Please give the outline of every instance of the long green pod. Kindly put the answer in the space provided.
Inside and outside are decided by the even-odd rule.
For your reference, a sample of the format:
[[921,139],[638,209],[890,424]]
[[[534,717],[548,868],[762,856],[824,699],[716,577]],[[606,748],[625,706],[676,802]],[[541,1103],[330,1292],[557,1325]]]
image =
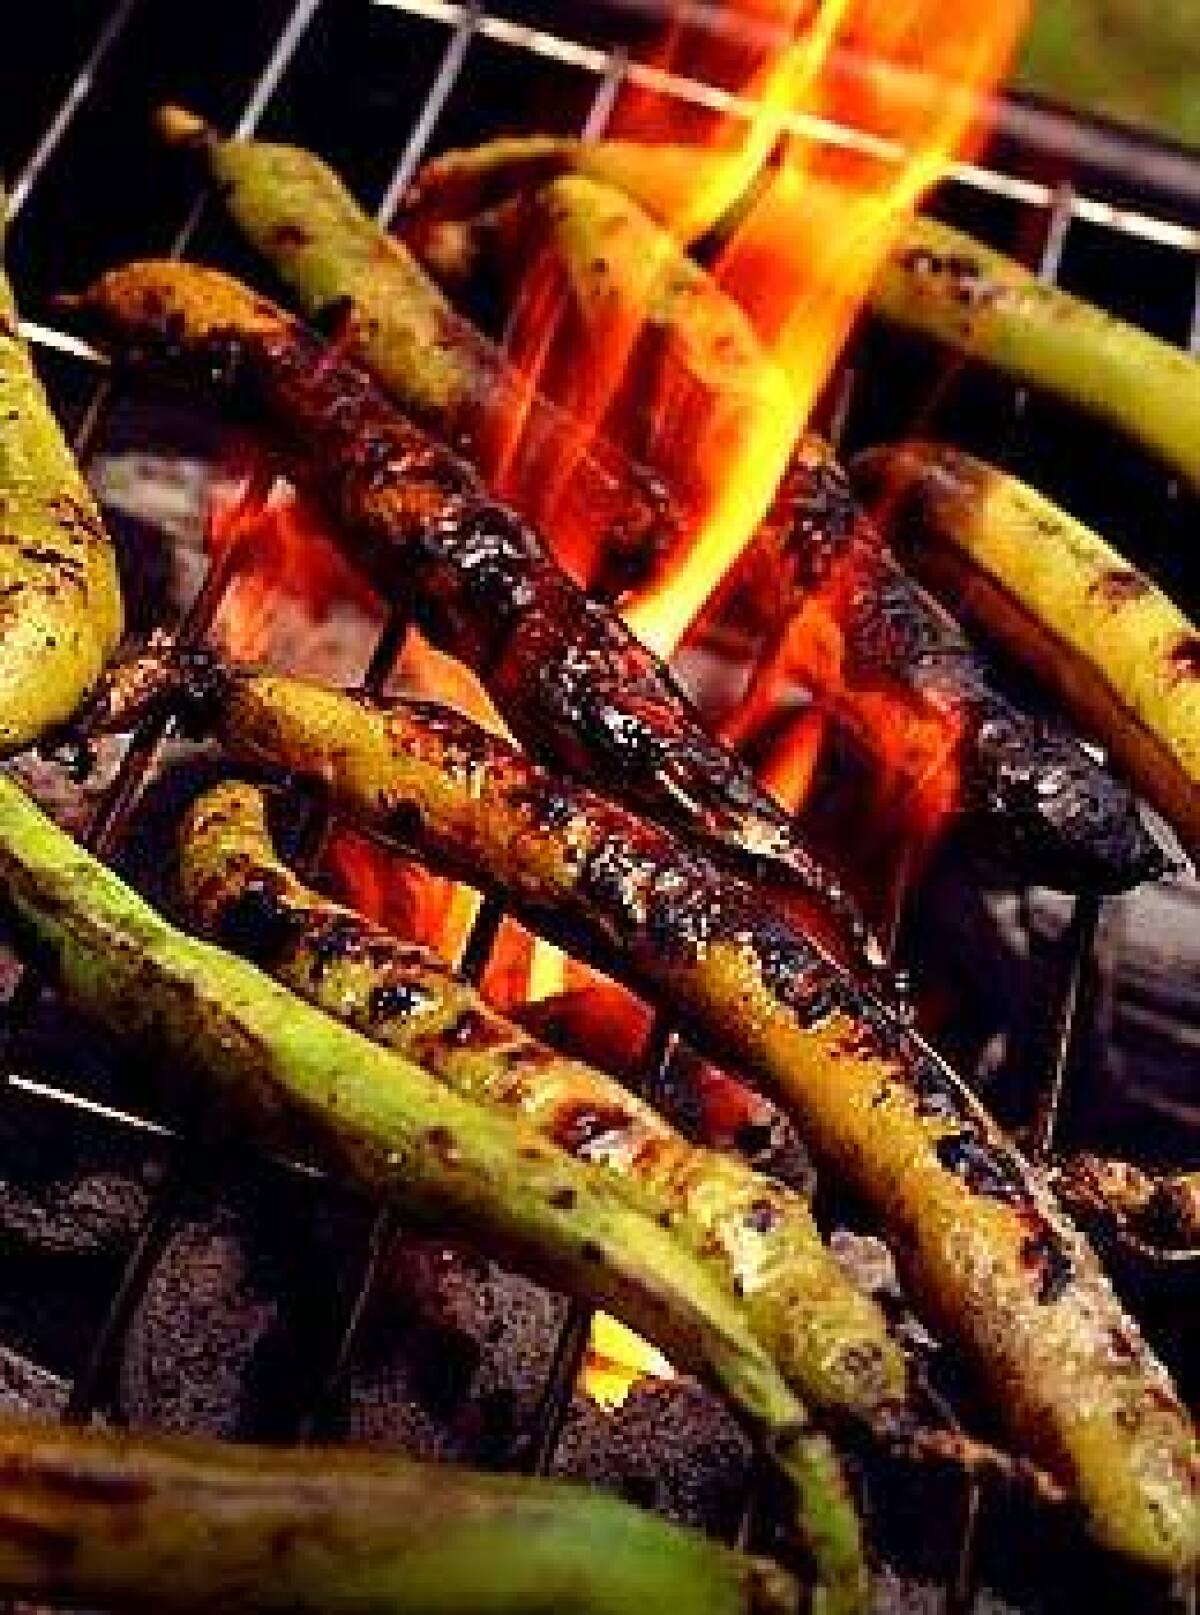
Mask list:
[[[122,607],[115,553],[95,503],[54,418],[17,325],[17,312],[10,285],[0,264],[0,756],[25,748],[71,715],[99,675],[122,632]],[[4,197],[0,191],[0,247],[3,240]]]
[[790,1577],[772,1563],[744,1557],[596,1491],[567,1483],[483,1474],[346,1449],[279,1449],[5,1420],[0,1427],[0,1592],[5,1598],[156,1611],[306,1611],[316,1615],[629,1615],[678,1609],[692,1615],[783,1615],[809,1607]]
[[517,739],[583,778],[620,784],[622,794],[652,816],[707,844],[719,858],[785,887],[807,919],[880,971],[884,952],[847,891],[815,855],[795,821],[733,750],[717,741],[665,662],[637,638],[615,610],[578,587],[528,522],[486,492],[473,468],[403,415],[363,371],[280,307],[219,271],[173,260],[150,260],[111,270],[71,304],[124,358],[221,392],[236,390],[283,434],[335,521],[333,536],[384,596],[411,604],[417,622],[436,645],[474,668]]
[[681,1232],[693,1227],[699,1254],[719,1262],[759,1338],[790,1383],[811,1405],[871,1421],[898,1409],[907,1394],[905,1362],[876,1305],[852,1285],[825,1247],[804,1198],[732,1157],[695,1147],[618,1082],[581,1062],[558,1054],[497,1013],[431,951],[402,941],[348,909],[307,888],[280,861],[271,844],[261,791],[232,782],[205,793],[188,816],[181,837],[181,879],[187,914],[214,940],[246,955],[304,998],[431,1071],[465,1097],[520,1114],[554,1145],[642,1185],[667,1214],[683,1213]]
[[680,515],[657,478],[604,440],[582,432],[578,424],[528,383],[495,345],[459,314],[405,246],[367,215],[329,166],[301,147],[264,141],[225,139],[191,113],[170,106],[159,111],[159,128],[168,141],[201,154],[229,212],[243,233],[270,263],[310,318],[337,322],[339,341],[368,368],[394,399],[470,459],[493,490],[552,536],[557,556],[605,592],[620,592],[659,555],[675,548],[682,538]]
[[910,442],[866,452],[855,460],[851,473],[862,492],[877,504],[890,540],[923,580],[1050,687],[1085,729],[1104,742],[1135,784],[1176,825],[1190,853],[1200,856],[1200,631],[1173,602],[1093,531],[1022,481],[946,444]]
[[[599,962],[663,1007],[708,1052],[774,1088],[790,1104],[821,1163],[873,1207],[919,1306],[969,1357],[1017,1440],[1079,1496],[1092,1531],[1102,1542],[1163,1570],[1191,1568],[1200,1546],[1200,1475],[1191,1420],[1081,1236],[1063,1219],[1046,1188],[942,1063],[748,887],[614,803],[545,770],[458,715],[420,703],[378,703],[279,676],[224,669],[200,659],[165,676],[184,680],[183,698],[234,754],[322,782],[337,809],[367,829],[502,894],[546,934],[592,951]],[[154,699],[162,663],[136,666],[109,685],[98,721],[115,722]]]
[[[858,502],[830,447],[814,434],[802,433],[757,536],[731,576],[739,617],[756,608],[765,642],[759,684],[801,683],[850,738],[875,794],[915,830],[950,826],[1016,880],[1070,890],[1123,890],[1162,871],[1163,856],[1142,823],[1132,792],[1103,768],[1063,725],[1036,719],[1012,701],[995,672],[948,612],[903,570]],[[698,491],[701,509],[719,493],[704,483],[730,463],[729,444],[746,444],[785,383],[740,305],[648,213],[622,191],[584,175],[566,174],[463,228],[501,285],[516,353],[538,342],[540,383],[556,398],[594,418],[589,394],[623,332],[640,332],[608,424],[612,436],[655,467],[683,501]],[[563,310],[561,343],[521,327],[531,263],[541,292],[531,303]]]
[[[963,232],[924,215],[904,220],[869,292],[870,308],[882,318],[1101,418],[1139,443],[1200,493],[1200,366],[1191,355],[1061,289],[1047,285],[1018,263]],[[588,173],[626,191],[664,222],[685,225],[690,235],[729,226],[746,207],[745,170],[736,156],[685,146],[612,141],[594,143],[536,138],[497,141],[472,151],[450,152],[425,168],[412,192],[415,243],[432,218],[461,219],[568,169]],[[846,214],[836,189],[809,178],[802,187],[763,186],[753,192],[757,239],[804,240],[806,232],[840,231]]]
[[68,1000],[100,1023],[207,1078],[252,1124],[297,1123],[346,1177],[372,1195],[476,1235],[497,1254],[619,1316],[719,1389],[756,1432],[795,1502],[798,1529],[811,1551],[829,1611],[859,1611],[867,1596],[859,1524],[833,1453],[752,1333],[740,1305],[683,1243],[637,1206],[610,1176],[547,1145],[528,1126],[462,1099],[414,1064],[343,1027],[244,962],[175,930],[114,875],[55,826],[14,783],[0,778],[0,896],[50,957]]

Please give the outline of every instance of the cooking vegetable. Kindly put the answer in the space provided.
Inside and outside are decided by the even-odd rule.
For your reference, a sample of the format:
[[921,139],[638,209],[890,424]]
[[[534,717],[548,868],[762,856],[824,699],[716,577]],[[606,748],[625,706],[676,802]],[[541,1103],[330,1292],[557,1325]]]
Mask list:
[[[0,756],[25,748],[71,715],[98,675],[122,633],[122,609],[115,555],[98,510],[55,421],[17,326],[17,312],[9,284],[0,266]],[[0,191],[0,243],[2,247],[4,200]]]
[[[1195,491],[1200,491],[1200,367],[1190,355],[1056,287],[1048,286],[1016,262],[937,220],[916,216],[904,222],[870,292],[871,310],[893,324],[918,333],[1103,419],[1157,456]],[[624,190],[664,222],[677,224],[689,241],[708,230],[726,228],[739,217],[746,203],[744,167],[736,156],[685,146],[652,146],[616,141],[594,143],[536,138],[498,141],[471,151],[449,153],[425,167],[409,200],[418,216],[412,235],[414,244],[437,218],[461,219],[566,170],[584,172]],[[769,177],[757,190],[756,236],[792,239],[801,231],[838,231],[845,210],[836,188],[809,178],[801,188],[772,186]],[[445,264],[454,261],[453,225],[428,252]],[[793,222],[796,208],[803,211],[803,224]]]
[[679,543],[679,515],[656,478],[600,438],[586,438],[575,421],[529,385],[497,348],[455,310],[405,247],[361,209],[333,171],[313,154],[293,146],[255,140],[226,140],[193,114],[172,106],[159,112],[159,128],[170,143],[200,152],[237,225],[267,258],[310,318],[336,322],[338,337],[400,405],[470,459],[491,489],[552,536],[556,556],[579,578],[609,594],[619,592],[639,576],[653,557]]
[[[761,533],[732,579],[740,622],[754,609],[767,640],[756,688],[798,679],[840,723],[872,765],[879,800],[923,830],[939,830],[948,820],[1018,879],[1070,890],[1120,890],[1163,870],[1162,855],[1142,824],[1133,798],[1062,727],[1035,720],[1014,705],[950,616],[900,569],[860,508],[829,447],[811,433],[801,438]],[[721,495],[704,477],[728,474],[730,446],[751,443],[755,424],[786,385],[740,308],[633,200],[587,176],[567,174],[470,226],[475,256],[488,262],[517,301],[515,351],[523,350],[518,306],[533,264],[540,289],[533,305],[564,308],[568,339],[561,352],[542,341],[541,382],[564,404],[594,418],[587,394],[608,350],[641,322],[641,337],[607,430],[662,474],[682,502],[708,507]],[[650,401],[648,410],[627,408],[631,395]]]
[[889,536],[919,576],[1013,655],[1029,664],[1085,728],[1106,744],[1133,781],[1178,829],[1190,852],[1200,854],[1200,632],[1166,596],[1090,529],[1022,482],[960,451],[941,444],[915,442],[872,451],[858,458],[852,470],[856,483],[880,506]]
[[686,1610],[701,1615],[779,1615],[802,1607],[792,1578],[768,1561],[747,1558],[596,1491],[569,1484],[471,1472],[347,1449],[283,1450],[5,1420],[0,1428],[0,1589],[6,1598],[165,1611],[311,1611],[315,1615],[441,1615],[469,1609],[504,1615],[644,1615],[647,1610]]
[[1150,1565],[1176,1570],[1195,1565],[1200,1531],[1200,1463],[1189,1417],[1080,1235],[1060,1216],[1042,1179],[1026,1165],[944,1064],[746,886],[617,805],[538,767],[461,716],[418,703],[382,704],[276,676],[227,669],[196,656],[173,667],[152,659],[112,677],[94,714],[97,726],[120,724],[171,692],[236,755],[322,782],[336,809],[376,835],[415,847],[428,859],[504,896],[544,934],[580,949],[662,1006],[702,1049],[767,1084],[789,1101],[818,1160],[870,1206],[889,1235],[902,1275],[931,1322],[966,1351],[1017,1439],[1076,1493],[1098,1540]]
[[517,738],[588,778],[619,781],[623,795],[708,843],[740,866],[790,879],[802,894],[816,896],[855,944],[880,964],[882,956],[846,893],[814,860],[787,813],[758,787],[751,772],[733,753],[712,740],[667,667],[636,639],[613,611],[583,593],[550,556],[533,528],[484,493],[470,468],[402,417],[365,376],[279,308],[217,271],[168,261],[139,263],[107,274],[80,300],[81,310],[131,356],[153,355],[218,387],[240,383],[302,451],[351,556],[385,594],[412,600],[419,624],[434,643],[474,667]]
[[345,1177],[371,1195],[478,1235],[490,1250],[616,1314],[718,1387],[763,1441],[768,1460],[787,1486],[832,1612],[863,1609],[867,1584],[858,1525],[833,1453],[753,1335],[738,1303],[682,1242],[631,1202],[626,1186],[544,1144],[531,1128],[460,1098],[420,1068],[336,1023],[240,960],[175,931],[112,873],[59,830],[11,781],[0,778],[0,896],[51,962],[68,1002],[113,1031],[206,1078],[252,1126],[297,1125]]
[[1200,1256],[1200,1171],[1152,1171],[1124,1161],[1085,1154],[1068,1157],[1054,1172],[1056,1194],[1082,1223],[1099,1227],[1103,1231],[1133,1237],[1146,1245],[1165,1250],[1191,1251]]
[[520,1114],[550,1143],[644,1185],[655,1203],[695,1227],[699,1253],[720,1263],[727,1284],[741,1297],[754,1330],[787,1379],[813,1404],[869,1418],[904,1401],[904,1360],[875,1305],[853,1287],[824,1246],[805,1199],[733,1158],[691,1145],[651,1109],[602,1072],[552,1051],[496,1012],[431,951],[402,941],[349,910],[305,888],[275,856],[268,834],[262,794],[249,785],[228,784],[207,793],[195,806],[183,831],[181,873],[187,911],[213,939],[247,956],[301,996],[425,1067],[466,1098]]

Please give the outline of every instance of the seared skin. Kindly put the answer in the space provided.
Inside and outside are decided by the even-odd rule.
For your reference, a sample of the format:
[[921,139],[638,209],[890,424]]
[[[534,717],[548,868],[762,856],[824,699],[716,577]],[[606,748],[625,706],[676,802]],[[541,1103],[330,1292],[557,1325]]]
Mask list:
[[934,591],[961,604],[973,623],[1038,674],[1084,727],[1105,743],[1134,782],[1177,828],[1190,854],[1200,857],[1200,631],[1154,584],[1085,525],[1014,477],[947,445],[913,442],[860,454],[851,471],[856,484],[879,507],[891,542]]
[[164,363],[219,390],[239,385],[303,452],[351,557],[386,596],[412,601],[418,623],[432,642],[474,668],[516,737],[585,779],[620,782],[621,792],[655,817],[678,826],[738,866],[785,880],[820,903],[812,923],[832,917],[846,939],[878,967],[883,955],[842,887],[815,861],[788,814],[759,788],[751,772],[734,753],[713,740],[666,666],[631,633],[614,611],[575,586],[527,523],[484,493],[472,469],[401,416],[368,378],[279,308],[218,271],[171,261],[148,261],[111,271],[77,302],[82,314],[131,359]]
[[[1017,880],[1069,890],[1120,891],[1163,870],[1163,856],[1142,825],[1134,800],[1062,727],[1032,718],[1011,703],[952,617],[900,568],[858,504],[829,446],[812,434],[802,436],[761,533],[732,579],[739,618],[756,609],[767,641],[763,660],[767,686],[798,679],[850,733],[874,766],[879,797],[931,832],[949,822]],[[642,318],[641,336],[606,424],[613,436],[658,470],[683,502],[710,503],[717,491],[704,486],[704,468],[728,463],[722,444],[746,442],[761,409],[769,409],[772,366],[741,307],[650,216],[618,189],[570,173],[466,228],[477,256],[518,301],[535,264],[548,302],[566,311],[563,349],[551,344],[540,371],[543,385],[570,407],[588,412],[587,392],[609,346]],[[972,605],[965,588],[946,597]]]
[[449,1465],[420,1465],[399,1457],[317,1448],[288,1450],[6,1420],[0,1432],[0,1593],[11,1599],[158,1611],[308,1611],[315,1615],[441,1615],[485,1607],[493,1615],[641,1615],[651,1610],[686,1610],[701,1615],[781,1615],[812,1607],[785,1572],[767,1561],[746,1558],[593,1489],[521,1477],[474,1474]]
[[190,813],[181,841],[181,877],[186,911],[208,937],[252,959],[294,991],[365,1034],[422,1065],[466,1098],[519,1114],[552,1144],[644,1186],[656,1205],[682,1217],[681,1232],[694,1228],[699,1254],[720,1264],[726,1282],[741,1298],[754,1330],[788,1381],[813,1405],[870,1421],[902,1404],[907,1390],[904,1360],[875,1304],[853,1286],[825,1248],[805,1199],[733,1157],[694,1147],[612,1077],[549,1049],[495,1011],[430,950],[408,943],[306,887],[280,862],[270,843],[262,794],[249,785],[230,783],[205,794]]
[[[115,554],[96,505],[54,418],[17,327],[17,312],[9,284],[0,266],[0,756],[21,750],[69,717],[96,680],[122,633],[122,606]],[[0,242],[2,246],[4,201],[0,191]]]
[[[950,226],[920,215],[905,221],[870,293],[871,309],[884,320],[938,342],[959,355],[991,365],[1016,380],[1093,414],[1128,435],[1200,493],[1200,365],[1187,353],[1038,278],[1024,267]],[[726,230],[739,220],[747,201],[741,165],[718,152],[677,145],[652,146],[616,141],[594,143],[536,138],[500,140],[471,151],[449,153],[425,167],[409,200],[417,215],[412,236],[440,217],[458,221],[566,170],[590,174],[627,192],[663,222],[679,221],[689,240],[708,230]],[[768,185],[757,192],[756,234],[795,238],[789,211],[801,206],[810,232],[823,213],[835,233],[844,214],[836,190],[808,178],[799,199]],[[704,216],[695,209],[698,196],[709,205]]]
[[[966,1352],[1019,1443],[1074,1491],[1098,1540],[1144,1563],[1176,1571],[1197,1562],[1200,1470],[1190,1418],[1083,1240],[1059,1213],[1045,1184],[1022,1160],[944,1064],[746,886],[614,803],[552,775],[460,716],[421,703],[379,704],[294,680],[192,662],[181,694],[234,754],[322,782],[336,809],[366,829],[501,894],[540,930],[600,963],[662,1006],[702,1049],[773,1088],[791,1106],[818,1161],[857,1191],[885,1229],[910,1290],[932,1323]],[[162,696],[162,662],[128,669],[106,691],[107,723],[119,723]]]
[[545,1144],[529,1126],[460,1098],[419,1067],[346,1028],[280,987],[249,964],[177,932],[106,868],[55,826],[14,783],[0,777],[0,899],[48,958],[67,1000],[112,1031],[206,1079],[259,1133],[280,1124],[312,1140],[335,1169],[366,1193],[447,1227],[459,1226],[501,1257],[616,1314],[718,1388],[757,1434],[795,1507],[796,1526],[810,1551],[830,1612],[865,1610],[868,1587],[858,1522],[833,1453],[758,1342],[728,1284],[633,1199],[628,1185]]
[[335,323],[339,338],[397,403],[474,463],[490,489],[554,538],[555,555],[582,581],[607,593],[621,592],[634,570],[680,541],[679,516],[662,485],[643,468],[599,438],[585,442],[577,423],[529,385],[495,346],[457,312],[407,249],[362,210],[334,172],[313,154],[293,146],[261,141],[227,140],[186,110],[165,108],[157,120],[166,140],[201,153],[231,215],[250,241],[263,253],[311,319]]
[[1149,1171],[1128,1162],[1083,1154],[1067,1158],[1055,1171],[1055,1192],[1083,1225],[1135,1239],[1147,1246],[1161,1250],[1200,1252],[1200,1171]]

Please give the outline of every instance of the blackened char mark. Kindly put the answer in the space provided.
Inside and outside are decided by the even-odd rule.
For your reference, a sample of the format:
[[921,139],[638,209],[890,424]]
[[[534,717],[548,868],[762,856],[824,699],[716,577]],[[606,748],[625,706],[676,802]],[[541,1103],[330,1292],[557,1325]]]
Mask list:
[[245,881],[230,899],[221,903],[215,927],[215,940],[266,968],[278,961],[303,933],[303,921],[283,899],[281,881],[264,872]]
[[1107,569],[1089,584],[1088,595],[1103,606],[1114,609],[1143,598],[1151,591],[1150,581],[1132,567],[1119,566]]
[[420,983],[401,974],[391,974],[371,988],[368,1003],[368,1015],[373,1024],[397,1020],[407,1021],[428,1013],[437,1007],[438,1000],[432,992]]
[[274,245],[285,251],[295,251],[300,250],[312,244],[312,237],[308,228],[301,221],[282,221],[272,229],[271,238]]
[[962,1180],[973,1192],[1013,1204],[1025,1203],[1028,1199],[1028,1191],[1023,1174],[1006,1152],[980,1138],[977,1132],[965,1130],[943,1136],[937,1141],[936,1150],[939,1159],[944,1167]]
[[1021,1252],[1025,1265],[1039,1277],[1038,1299],[1042,1304],[1048,1305],[1058,1301],[1064,1295],[1074,1276],[1074,1265],[1062,1240],[1047,1222],[1025,1240]]
[[1173,685],[1200,679],[1200,634],[1186,634],[1178,638],[1168,653],[1167,660],[1170,678]]
[[858,950],[866,952],[867,928],[840,885],[828,877],[803,845],[788,815],[761,790],[741,760],[711,739],[667,668],[640,643],[613,612],[581,591],[549,556],[535,531],[516,514],[486,497],[470,467],[396,412],[361,373],[291,322],[278,322],[256,347],[260,385],[306,447],[328,496],[348,521],[361,565],[389,593],[405,592],[434,642],[477,668],[519,739],[540,746],[568,766],[609,783],[656,812],[667,812],[729,850],[787,873],[826,905]]
[[967,308],[977,308],[997,301],[1003,296],[1003,288],[978,260],[968,254],[953,252],[941,253],[919,246],[897,250],[893,259],[899,266],[920,279],[944,282],[953,300]]
[[333,909],[326,910],[313,908],[306,915],[295,918],[312,963],[314,979],[321,981],[331,966],[347,961],[364,959],[367,942],[362,921],[356,916]]
[[555,1113],[552,1130],[555,1143],[567,1153],[586,1158],[601,1141],[614,1141],[628,1133],[632,1124],[629,1112],[617,1106],[577,1101],[562,1104]]
[[464,1009],[443,1034],[445,1042],[454,1047],[475,1052],[491,1050],[509,1043],[513,1033],[499,1018],[479,1009],[469,1007]]

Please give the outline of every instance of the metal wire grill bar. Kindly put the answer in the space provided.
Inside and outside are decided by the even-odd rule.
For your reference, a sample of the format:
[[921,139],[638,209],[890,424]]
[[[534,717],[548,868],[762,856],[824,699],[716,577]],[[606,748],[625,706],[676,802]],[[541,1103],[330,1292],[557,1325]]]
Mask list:
[[[166,1240],[178,1205],[201,1169],[206,1131],[203,1121],[176,1138],[171,1164],[134,1240],[109,1303],[71,1387],[65,1416],[85,1421],[95,1409],[117,1349]],[[173,722],[170,716],[151,718],[131,737],[115,777],[102,798],[82,840],[101,858],[112,859],[130,826],[137,803],[150,778],[158,752]],[[255,130],[315,14],[321,0],[297,0],[252,87],[238,125],[247,136]],[[229,552],[212,566],[180,629],[180,644],[196,645],[209,630],[231,577]],[[11,1049],[42,990],[36,968],[27,968],[9,1005],[4,1028],[4,1044]],[[85,457],[112,400],[113,388],[107,376],[98,385],[76,435],[75,448],[81,458]],[[172,244],[172,256],[181,256],[201,220],[207,193],[202,188]],[[94,73],[87,76],[88,90],[94,81]]]
[[7,193],[7,217],[10,225],[22,210],[39,178],[61,143],[79,112],[90,97],[93,87],[110,53],[121,39],[141,0],[121,0],[108,15],[84,61],[73,79],[65,96]]
[[[507,18],[486,13],[476,19],[475,30],[489,40],[602,76],[607,70],[611,52]],[[633,59],[626,66],[627,80],[638,88],[726,115],[750,118],[763,110],[751,98]],[[1200,245],[1200,232],[1152,214],[1116,206],[1095,196],[1074,195],[1071,209],[1078,219],[1150,241],[1195,252]],[[819,142],[841,146],[889,163],[905,155],[896,143],[809,113],[795,113],[778,117],[781,131]],[[1034,207],[1052,206],[1056,192],[1051,186],[1010,173],[970,163],[955,163],[948,168],[948,178],[983,192]],[[372,0],[376,5],[456,26],[470,9],[456,0]]]
[[[626,59],[623,53],[598,49],[448,0],[374,0],[393,11],[445,24],[450,31],[442,61],[379,205],[378,216],[388,222],[430,143],[476,37],[586,70],[601,80],[583,131],[592,137],[602,131],[624,79],[667,95],[743,114],[752,109],[741,99]],[[165,1124],[12,1071],[6,1084],[28,1097],[102,1118],[118,1127],[174,1142],[176,1161],[140,1230],[68,1406],[77,1417],[93,1412],[131,1311],[142,1293],[183,1194],[203,1160],[203,1127],[182,1133]],[[1200,233],[1173,222],[975,165],[961,165],[954,176],[964,184],[1044,211],[1048,219],[1038,272],[1051,284],[1057,280],[1069,231],[1077,219],[1143,240],[1197,253]],[[1086,899],[1077,905],[1067,935],[1057,1032],[1035,1127],[1034,1148],[1040,1159],[1053,1150],[1080,1013],[1080,985],[1087,972],[1100,906]],[[549,1468],[586,1344],[591,1315],[586,1307],[571,1306],[520,1464],[538,1471]],[[379,1265],[396,1227],[383,1213],[371,1225],[358,1278],[350,1288],[327,1359],[313,1381],[319,1388],[302,1433],[310,1433],[331,1388],[346,1370]],[[90,842],[103,856],[112,856],[122,842],[170,721],[135,736],[91,828]],[[283,81],[289,66],[320,5],[320,0],[297,0],[237,123],[237,133],[251,134]],[[462,969],[478,982],[494,944],[504,910],[490,899],[479,910],[464,951]],[[974,1526],[981,1500],[976,1490],[964,1499],[966,1524],[952,1590],[956,1607],[964,1607],[974,1585]],[[212,622],[231,572],[214,567],[182,630],[187,639],[200,639]],[[400,647],[404,624],[393,616],[375,649],[367,680],[381,689]],[[116,36],[93,53],[57,118],[71,120],[84,102]],[[663,1079],[675,1049],[670,1027],[659,1018],[646,1068],[647,1080]],[[25,201],[62,136],[51,126],[31,158],[20,200]],[[17,1002],[11,1008],[5,1032],[10,1039],[37,992],[37,977],[28,971]],[[81,447],[89,445],[108,402],[108,387],[103,382],[81,432]],[[853,144],[855,132],[824,127],[819,120],[803,120],[799,134]],[[77,354],[86,346],[49,328],[33,328],[32,337]],[[184,251],[205,206],[199,195],[175,241],[175,251]],[[1200,271],[1189,334],[1192,350],[1200,350]],[[839,412],[843,420],[853,404],[852,380],[845,387]],[[751,1501],[740,1522],[739,1537],[750,1536],[753,1508]],[[291,1169],[320,1176],[302,1163],[284,1162]],[[128,0],[113,17],[123,17],[137,0]]]

